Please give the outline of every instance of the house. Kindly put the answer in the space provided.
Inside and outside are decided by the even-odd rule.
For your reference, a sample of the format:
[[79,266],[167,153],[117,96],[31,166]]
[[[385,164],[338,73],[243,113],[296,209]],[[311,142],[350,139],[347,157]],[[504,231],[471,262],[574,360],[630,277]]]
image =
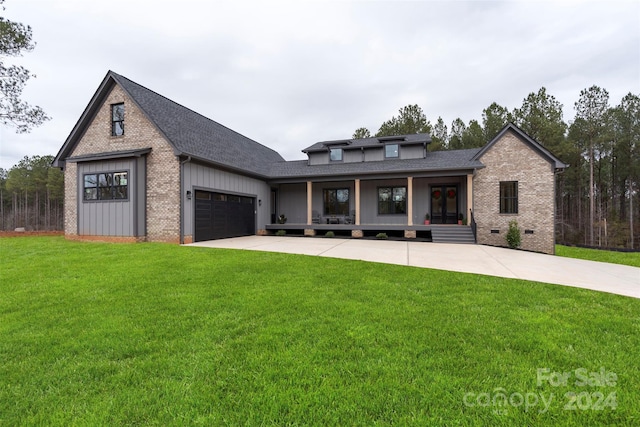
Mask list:
[[[267,234],[279,229],[298,230],[309,236],[331,230],[357,237],[380,231],[398,233],[410,238],[423,235],[444,241],[466,235],[478,243],[503,246],[509,222],[515,218],[523,231],[522,248],[547,253],[554,253],[555,175],[567,166],[512,123],[480,149],[430,152],[430,135],[424,134],[318,142],[304,149],[307,160],[286,162],[277,152],[109,70],[56,157],[53,165],[65,170],[65,234],[67,238],[133,242],[145,241],[182,243],[253,234]],[[288,217],[285,225],[278,222],[280,214]],[[469,225],[457,225],[460,217]],[[423,223],[428,212],[431,224]]]

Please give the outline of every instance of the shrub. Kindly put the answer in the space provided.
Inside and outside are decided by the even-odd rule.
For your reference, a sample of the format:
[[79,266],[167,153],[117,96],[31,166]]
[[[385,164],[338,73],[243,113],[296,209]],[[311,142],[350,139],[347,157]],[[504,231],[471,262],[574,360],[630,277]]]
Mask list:
[[516,220],[510,221],[508,231],[506,236],[506,240],[509,247],[513,249],[518,248],[521,244],[521,234]]
[[326,231],[325,237],[329,238],[333,238],[335,235],[333,231],[328,231],[327,233]]
[[286,230],[281,230],[283,229],[279,230],[276,233],[277,236],[285,236],[286,234]]
[[388,239],[388,237],[386,233],[378,233],[376,236],[377,239]]

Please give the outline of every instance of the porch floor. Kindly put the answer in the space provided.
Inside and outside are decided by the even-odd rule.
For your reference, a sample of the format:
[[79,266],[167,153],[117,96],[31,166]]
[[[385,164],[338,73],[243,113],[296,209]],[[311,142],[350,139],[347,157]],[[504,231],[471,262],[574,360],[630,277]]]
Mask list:
[[354,224],[321,224],[315,223],[311,224],[301,223],[287,223],[285,224],[270,224],[266,225],[266,230],[288,230],[311,229],[328,231],[345,230],[343,231],[358,230],[391,230],[398,231],[409,230],[424,231],[441,228],[462,227],[469,227],[468,225],[448,224],[434,224],[426,225],[422,224],[416,225],[388,224],[362,224],[358,225]]
[[304,234],[306,230],[314,230],[316,235],[322,235],[329,231],[333,232],[337,235],[351,235],[352,230],[358,230],[362,231],[363,237],[374,236],[378,233],[385,233],[392,237],[404,237],[406,231],[413,231],[417,239],[441,243],[460,243],[475,244],[475,239],[471,227],[467,225],[447,224],[414,225],[390,224],[320,224],[288,223],[286,224],[270,224],[266,226],[266,230],[274,232],[278,230],[284,230],[291,234]]

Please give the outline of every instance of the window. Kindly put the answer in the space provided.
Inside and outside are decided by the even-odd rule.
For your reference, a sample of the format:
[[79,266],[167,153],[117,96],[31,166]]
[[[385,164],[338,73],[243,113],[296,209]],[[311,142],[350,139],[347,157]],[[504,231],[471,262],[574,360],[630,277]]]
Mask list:
[[323,189],[324,207],[324,215],[348,215],[349,211],[349,189]]
[[500,183],[500,214],[518,214],[518,181],[504,181]]
[[110,200],[123,200],[128,198],[128,172],[114,172],[108,173],[88,174],[84,175],[84,195],[83,197],[85,201]]
[[330,151],[330,160],[333,161],[342,161],[343,159],[343,150],[340,148],[331,148]]
[[399,145],[397,144],[386,144],[385,147],[385,158],[398,158],[399,156]]
[[112,136],[120,136],[124,135],[124,103],[116,104],[111,105],[111,110],[112,116],[111,114],[112,130]]
[[406,195],[407,189],[404,187],[378,187],[378,214],[382,215],[387,214],[406,214]]

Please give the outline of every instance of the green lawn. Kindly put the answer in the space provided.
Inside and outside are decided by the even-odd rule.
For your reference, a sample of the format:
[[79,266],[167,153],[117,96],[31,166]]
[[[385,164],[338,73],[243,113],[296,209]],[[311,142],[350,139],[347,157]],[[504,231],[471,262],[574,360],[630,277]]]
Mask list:
[[640,267],[640,252],[624,252],[600,250],[556,245],[556,255],[561,256],[596,261],[619,264],[627,265],[636,267]]
[[[0,425],[230,425],[337,425],[476,425],[480,426],[549,425],[639,425],[640,406],[640,300],[574,288],[483,276],[363,262],[262,252],[224,250],[160,244],[110,244],[69,242],[59,237],[0,238]],[[566,384],[559,380],[568,372]]]

